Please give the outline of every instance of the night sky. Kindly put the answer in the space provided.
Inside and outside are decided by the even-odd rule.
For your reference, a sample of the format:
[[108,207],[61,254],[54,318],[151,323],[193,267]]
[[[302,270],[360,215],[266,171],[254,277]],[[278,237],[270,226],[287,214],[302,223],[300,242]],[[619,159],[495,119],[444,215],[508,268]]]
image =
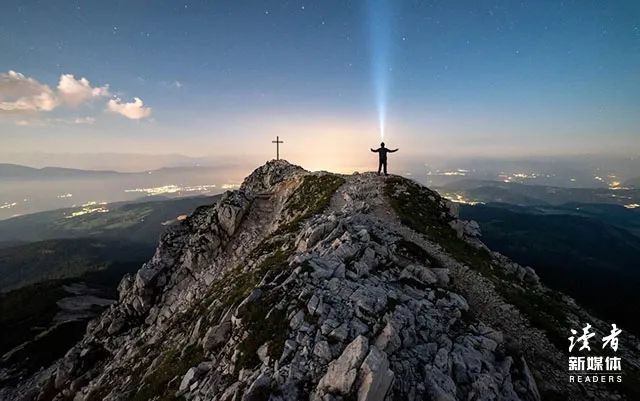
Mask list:
[[483,155],[506,156],[592,152],[640,152],[640,2],[636,1],[379,1],[47,1],[3,1],[0,9],[0,144],[3,151],[181,153],[191,155],[249,154],[264,158],[271,154],[270,140],[278,134],[284,139],[283,154],[328,167],[371,155],[361,154],[379,142],[381,123],[388,143],[415,157],[434,155]]

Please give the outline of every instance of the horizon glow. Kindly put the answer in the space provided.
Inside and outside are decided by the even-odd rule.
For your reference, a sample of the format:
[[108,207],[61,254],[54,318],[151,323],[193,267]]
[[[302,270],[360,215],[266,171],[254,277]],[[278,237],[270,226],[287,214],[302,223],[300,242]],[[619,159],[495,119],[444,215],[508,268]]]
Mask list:
[[378,121],[380,140],[384,142],[387,122],[387,109],[390,66],[390,38],[391,34],[390,23],[391,13],[389,0],[370,0],[368,3],[369,11],[369,29],[371,52],[371,66],[372,76]]
[[[177,153],[195,157],[209,156],[232,161],[242,155],[253,155],[258,162],[276,156],[270,141],[278,135],[285,139],[282,156],[316,166],[359,166],[372,160],[362,144],[376,141],[404,149],[398,160],[413,156],[429,163],[435,157],[531,157],[572,154],[639,153],[640,99],[640,8],[637,1],[603,2],[433,2],[384,0],[301,2],[256,1],[240,2],[82,2],[82,8],[71,2],[46,2],[31,0],[6,0],[0,17],[0,134],[0,161],[25,160],[40,166],[39,152],[51,155],[48,160],[64,166],[66,154],[123,153],[162,155],[153,167]],[[102,159],[83,155],[79,163],[102,166]],[[128,164],[146,170],[146,157]]]

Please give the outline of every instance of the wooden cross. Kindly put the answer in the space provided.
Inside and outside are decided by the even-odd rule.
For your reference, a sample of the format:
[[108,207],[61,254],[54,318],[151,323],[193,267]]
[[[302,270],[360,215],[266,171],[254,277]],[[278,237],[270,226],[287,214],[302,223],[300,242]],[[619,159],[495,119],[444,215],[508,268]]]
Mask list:
[[273,141],[271,142],[276,144],[277,153],[277,157],[276,160],[279,160],[279,144],[284,143],[284,142],[279,140],[279,136],[277,136],[275,141]]

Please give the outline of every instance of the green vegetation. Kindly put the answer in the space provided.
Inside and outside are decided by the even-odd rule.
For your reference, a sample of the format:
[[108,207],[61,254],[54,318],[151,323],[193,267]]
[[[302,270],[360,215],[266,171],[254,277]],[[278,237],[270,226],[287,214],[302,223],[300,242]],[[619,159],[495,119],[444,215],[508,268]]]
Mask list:
[[564,304],[558,299],[549,294],[544,293],[537,289],[529,288],[523,289],[508,285],[502,285],[495,288],[505,300],[507,302],[517,307],[528,319],[533,326],[545,332],[550,342],[555,345],[557,349],[564,352],[566,351],[567,339],[566,331],[569,324],[566,314]]
[[[261,256],[266,257],[259,266],[244,272],[241,265],[223,274],[212,286],[208,296],[202,301],[193,313],[194,316],[208,316],[208,322],[215,322],[222,317],[222,313],[230,308],[237,305],[250,294],[250,293],[260,282],[266,274],[277,274],[285,269],[287,260],[293,251],[289,249],[283,249],[276,247],[283,244],[277,239],[269,239],[262,242],[252,253],[249,259],[257,258]],[[220,302],[218,307],[212,308],[214,299]]]
[[[225,311],[237,305],[249,295],[252,290],[256,288],[266,274],[275,275],[287,269],[289,256],[293,253],[292,249],[283,248],[282,237],[266,239],[253,251],[249,259],[263,257],[264,259],[258,266],[248,271],[242,271],[240,266],[226,273],[213,284],[209,296],[199,304],[194,314],[207,317],[208,322],[217,322]],[[275,304],[284,295],[273,292],[264,295],[255,303],[250,303],[241,313],[241,319],[245,322],[248,335],[238,346],[242,353],[237,362],[236,369],[255,366],[259,361],[256,352],[262,344],[269,343],[268,354],[272,357],[277,357],[282,353],[284,344],[287,324],[285,312],[274,308]],[[215,299],[221,303],[216,307],[211,308]]]
[[[188,369],[197,365],[204,360],[204,356],[201,347],[197,345],[191,345],[180,351],[177,347],[173,348],[166,352],[161,356],[162,359],[152,372],[144,378],[139,389],[132,400],[137,401],[146,401],[152,399],[159,401],[168,401],[176,399],[175,394],[180,383],[180,377],[185,374]],[[171,380],[177,377],[177,380]]]
[[[273,234],[258,245],[246,259],[251,260],[261,260],[258,265],[250,269],[239,266],[225,273],[212,284],[209,295],[189,312],[185,313],[184,319],[194,321],[202,316],[207,316],[207,323],[218,322],[224,312],[236,306],[256,288],[266,275],[276,275],[288,268],[288,260],[294,251],[288,239],[300,229],[301,222],[327,207],[334,192],[345,181],[342,177],[326,174],[305,176],[302,184],[285,204],[285,208],[292,213],[292,222],[282,226]],[[238,344],[241,354],[236,364],[236,370],[256,366],[260,362],[256,351],[264,344],[268,344],[268,357],[277,358],[282,354],[288,326],[285,310],[277,309],[276,304],[286,295],[274,290],[265,292],[258,301],[248,304],[238,314],[246,326],[247,336]],[[172,380],[182,375],[191,367],[197,365],[203,358],[201,348],[194,346],[180,352],[176,347],[167,351],[153,372],[142,380],[141,386],[133,400],[140,401],[160,396],[160,400],[172,400],[180,380]]]
[[274,307],[277,300],[274,293],[271,296],[254,303],[250,303],[247,307],[240,315],[242,320],[246,325],[248,336],[238,345],[238,349],[242,352],[236,363],[236,371],[245,368],[252,368],[256,366],[260,363],[257,353],[258,348],[267,342],[268,348],[267,355],[271,358],[279,358],[283,351],[287,333],[288,323],[285,310],[281,310]]
[[59,311],[56,302],[70,295],[63,289],[64,285],[82,281],[105,297],[116,297],[116,286],[124,274],[135,271],[152,256],[159,236],[165,227],[162,223],[175,220],[178,215],[190,213],[195,207],[215,202],[215,196],[132,203],[113,203],[108,205],[109,212],[91,213],[68,218],[77,209],[64,209],[27,215],[0,221],[0,331],[4,333],[0,340],[0,355],[27,341],[26,346],[14,354],[8,362],[12,368],[19,369],[21,374],[27,375],[61,357],[85,333],[86,319],[53,326],[53,318]]
[[104,271],[116,264],[133,262],[140,263],[149,259],[153,254],[153,247],[145,244],[124,241],[90,238],[77,238],[42,241],[8,248],[0,249],[0,291],[6,291],[39,282],[77,277],[89,272]]
[[433,191],[410,180],[393,175],[386,180],[384,191],[391,205],[403,224],[424,235],[438,243],[450,254],[465,264],[488,275],[495,275],[501,273],[494,270],[491,264],[491,257],[488,252],[482,249],[477,249],[457,237],[456,231],[448,224],[454,219],[450,216],[447,206],[442,203],[440,195]]
[[[96,295],[106,298],[116,298],[117,294],[115,289],[123,274],[134,271],[139,267],[142,261],[127,263],[114,262],[105,270],[88,272],[76,277],[46,281],[22,287],[0,295],[0,330],[3,334],[0,338],[0,355],[23,343],[27,344],[5,361],[7,365],[19,370],[25,375],[33,372],[63,356],[68,349],[84,336],[87,318],[54,326],[53,318],[60,311],[56,303],[63,298],[71,296],[64,288],[65,285],[82,282],[94,291],[98,291]],[[103,307],[95,307],[90,311],[98,313]]]
[[39,370],[42,366],[48,366],[63,356],[70,347],[83,337],[86,326],[86,321],[68,321],[54,326],[40,333],[9,357],[3,360],[3,365],[9,366],[22,374],[21,375],[11,376],[6,380],[0,380],[0,386],[11,385],[19,381],[19,379]]
[[0,295],[0,324],[3,334],[0,338],[0,354],[3,354],[32,336],[43,330],[43,328],[49,325],[58,310],[56,302],[68,295],[62,287],[68,281],[62,280],[55,280],[32,285]]
[[[440,203],[438,194],[411,181],[400,177],[389,177],[384,191],[393,209],[404,224],[440,244],[451,256],[479,272],[494,283],[494,287],[507,303],[514,305],[528,320],[530,324],[545,333],[549,341],[561,352],[567,353],[568,307],[561,298],[561,294],[552,290],[543,290],[533,285],[523,284],[517,286],[507,274],[491,266],[491,256],[486,252],[477,250],[458,238],[450,225],[447,210]],[[576,221],[577,217],[552,215],[544,216],[529,216],[521,213],[484,207],[466,208],[468,218],[480,221],[486,236],[500,236],[504,243],[510,244],[509,252],[496,245],[497,250],[509,255],[526,255],[537,260],[555,260],[554,270],[567,267],[567,260],[583,260],[580,266],[592,264],[597,258],[590,257],[595,251],[608,255],[603,261],[607,263],[624,258],[633,259],[624,252],[617,252],[613,247],[635,241],[633,234],[621,235],[618,229],[593,228],[580,230],[584,235],[575,236],[575,228],[583,225],[598,226],[596,221]],[[587,291],[590,299],[595,291],[590,290],[591,286],[599,283],[608,288],[625,289],[624,285],[612,285],[607,281],[592,278],[586,272],[580,271],[585,280],[576,281],[574,275],[565,275],[565,279]],[[638,399],[640,382],[637,378],[636,372],[626,374],[620,388],[629,399]],[[398,248],[403,254],[420,259],[425,257],[420,248],[403,241]],[[544,392],[543,399],[564,399],[562,395]],[[562,246],[560,251],[557,245],[567,241],[577,241],[568,246]],[[527,262],[527,258],[514,258],[536,267],[540,264]],[[615,241],[603,239],[603,235],[617,237]],[[480,219],[478,213],[469,216],[469,209],[479,210]],[[483,218],[492,220],[489,226],[482,224]],[[570,253],[575,251],[579,253],[574,259]],[[637,288],[633,279],[630,288]],[[566,233],[566,229],[570,229],[573,233]],[[579,270],[572,267],[573,273]],[[627,318],[633,314],[626,313]],[[635,256],[638,252],[630,252]],[[488,245],[493,246],[493,240]]]
[[[338,187],[344,183],[344,178],[330,174],[307,175],[300,186],[285,203],[285,209],[290,212],[294,219],[280,227],[271,236],[260,243],[249,255],[248,260],[264,259],[259,265],[245,272],[241,265],[226,273],[213,284],[209,297],[202,302],[196,313],[206,313],[212,322],[220,318],[222,313],[244,300],[266,275],[277,275],[288,267],[288,260],[294,250],[288,245],[290,237],[299,230],[302,221],[322,211],[329,205],[331,197]],[[276,302],[284,295],[271,292],[265,295],[258,303],[248,305],[243,314],[243,319],[247,324],[248,336],[238,345],[242,353],[235,368],[253,367],[259,362],[256,352],[263,343],[268,343],[268,354],[272,357],[277,357],[282,354],[286,331],[286,313],[274,307]],[[209,306],[215,298],[222,304],[212,311]]]
[[427,264],[435,268],[442,267],[440,262],[432,256],[421,247],[413,242],[404,240],[401,240],[396,243],[396,250],[398,254],[409,259],[420,263]]
[[312,174],[304,176],[302,184],[287,201],[284,206],[285,210],[296,214],[296,217],[289,223],[278,231],[289,232],[296,231],[301,222],[310,217],[323,211],[329,204],[332,196],[335,192],[345,181],[343,177],[333,174],[324,174],[320,175]]
[[636,317],[635,308],[640,300],[640,271],[637,267],[637,256],[640,252],[640,238],[630,231],[615,226],[616,221],[626,218],[630,225],[636,224],[629,216],[637,215],[636,220],[640,221],[640,213],[625,209],[624,214],[618,210],[623,208],[610,205],[575,205],[564,207],[531,207],[527,208],[510,205],[481,205],[461,207],[461,215],[465,218],[476,220],[482,227],[483,239],[489,247],[508,256],[520,264],[533,266],[540,277],[552,288],[563,291],[607,321],[613,321],[640,336],[640,322]]
[[[454,219],[449,215],[448,208],[442,204],[440,195],[410,180],[401,177],[393,176],[386,180],[385,194],[389,199],[391,206],[404,224],[442,246],[444,250],[457,260],[476,270],[493,282],[495,290],[509,303],[517,307],[528,319],[533,326],[547,333],[549,340],[561,350],[565,349],[566,339],[562,330],[567,327],[566,309],[558,297],[554,297],[552,292],[546,293],[532,286],[519,287],[513,284],[513,280],[502,271],[493,267],[491,255],[483,249],[477,249],[457,237],[456,233],[448,223]],[[415,247],[402,242],[400,248],[404,248],[406,252],[422,258],[426,257]]]

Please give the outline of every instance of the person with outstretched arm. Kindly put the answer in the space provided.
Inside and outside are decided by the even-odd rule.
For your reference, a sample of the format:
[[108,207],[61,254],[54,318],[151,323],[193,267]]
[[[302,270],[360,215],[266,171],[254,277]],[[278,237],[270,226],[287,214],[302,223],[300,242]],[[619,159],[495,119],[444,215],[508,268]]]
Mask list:
[[387,172],[387,153],[392,153],[398,151],[398,149],[390,149],[386,148],[384,142],[380,143],[380,148],[376,149],[371,148],[371,151],[379,154],[379,158],[378,175],[380,175],[382,167],[383,169],[384,167],[384,176],[388,175]]

